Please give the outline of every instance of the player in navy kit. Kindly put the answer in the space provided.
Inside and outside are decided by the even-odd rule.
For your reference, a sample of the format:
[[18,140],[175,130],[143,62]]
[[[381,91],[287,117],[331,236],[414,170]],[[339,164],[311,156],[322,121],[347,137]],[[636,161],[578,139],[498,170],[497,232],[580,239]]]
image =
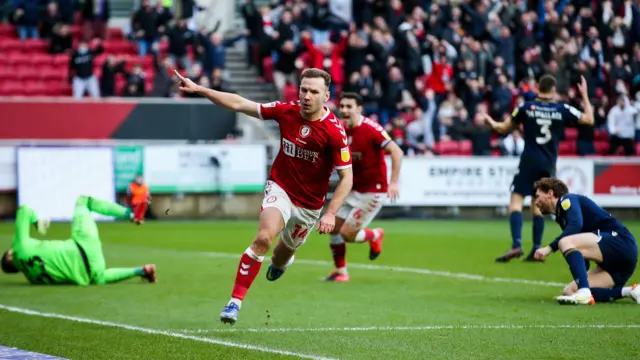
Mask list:
[[[535,100],[524,102],[514,109],[510,118],[503,122],[498,123],[489,116],[485,115],[486,122],[495,131],[502,134],[510,132],[514,127],[522,125],[524,132],[525,147],[520,159],[518,172],[514,177],[511,187],[511,197],[509,206],[512,241],[512,248],[506,253],[495,260],[499,262],[507,262],[514,258],[520,258],[523,254],[521,239],[523,218],[522,213],[524,198],[533,194],[533,186],[534,182],[544,177],[551,177],[555,176],[559,140],[564,130],[564,125],[569,122],[590,125],[594,123],[593,109],[588,97],[586,80],[582,78],[578,88],[581,95],[584,108],[584,113],[567,104],[553,102],[556,92],[556,79],[548,74],[540,77],[538,93]],[[534,254],[541,244],[544,227],[544,219],[536,206],[531,206],[533,217],[533,248],[525,260],[536,261]]]
[[[555,214],[557,222],[563,230],[562,234],[547,246],[537,250],[534,256],[542,262],[550,253],[561,250],[570,268],[574,281],[565,287],[563,295],[556,298],[560,304],[592,305],[596,302],[607,302],[626,297],[633,299],[640,304],[640,288],[639,283],[629,287],[624,286],[635,271],[638,259],[638,248],[635,238],[624,225],[586,196],[569,193],[567,186],[560,179],[544,178],[535,183],[535,205],[544,214]],[[597,264],[596,268],[587,273],[589,259]]]

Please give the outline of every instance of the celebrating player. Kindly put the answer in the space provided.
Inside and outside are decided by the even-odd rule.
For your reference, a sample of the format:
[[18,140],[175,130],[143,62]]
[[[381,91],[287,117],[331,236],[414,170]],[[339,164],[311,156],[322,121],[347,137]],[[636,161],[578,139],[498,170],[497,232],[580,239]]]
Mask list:
[[[493,120],[489,115],[485,115],[485,120],[495,131],[503,134],[509,132],[517,125],[523,124],[524,132],[525,148],[521,156],[518,171],[513,180],[511,187],[511,197],[509,206],[512,241],[512,249],[495,260],[499,262],[507,262],[514,258],[520,258],[523,254],[521,239],[523,218],[522,213],[524,198],[532,194],[534,182],[542,178],[555,175],[558,152],[558,143],[564,128],[564,124],[570,121],[586,125],[592,125],[594,121],[593,110],[588,95],[586,80],[582,77],[578,88],[581,95],[584,108],[584,113],[569,105],[553,102],[556,92],[556,79],[549,75],[543,75],[539,82],[539,91],[535,101],[528,101],[521,104],[512,112],[512,116],[505,121],[500,123]],[[530,261],[536,261],[534,257],[535,251],[540,248],[544,229],[544,219],[536,206],[531,206],[533,217],[533,248],[525,260]]]
[[[342,93],[340,103],[340,117],[345,126],[353,159],[354,184],[351,191],[336,216],[336,225],[330,236],[331,240],[330,244],[336,270],[332,272],[324,279],[328,281],[344,282],[349,280],[345,259],[346,249],[345,241],[359,243],[369,242],[370,248],[369,256],[371,260],[377,259],[382,250],[382,244],[384,237],[384,230],[379,228],[375,229],[366,229],[383,205],[386,192],[393,202],[399,195],[399,187],[398,182],[403,152],[378,123],[362,116],[362,97],[356,93]],[[385,153],[391,153],[392,167],[390,183],[387,185],[387,169],[385,157]]]
[[40,234],[45,234],[50,222],[45,219],[39,219],[34,211],[26,205],[21,206],[17,212],[14,237],[11,249],[4,253],[1,263],[2,272],[15,273],[22,272],[31,284],[53,284],[100,285],[117,282],[137,276],[152,282],[156,281],[155,265],[146,265],[136,268],[106,268],[97,226],[91,212],[137,222],[131,210],[117,204],[86,196],[80,196],[76,202],[71,229],[71,238],[67,240],[39,240],[30,237],[30,229],[33,224]]
[[[535,258],[542,261],[552,252],[560,250],[568,264],[574,280],[563,290],[563,295],[556,298],[559,303],[564,304],[592,305],[596,302],[609,302],[625,297],[631,298],[640,304],[640,287],[638,283],[630,287],[623,287],[634,272],[638,261],[638,249],[635,238],[625,226],[587,197],[569,193],[567,186],[560,180],[546,177],[536,182],[534,186],[536,198],[535,205],[544,214],[555,214],[557,222],[563,230],[562,234],[547,246],[536,251]],[[596,268],[587,273],[589,259],[597,264]]]
[[[201,94],[214,103],[231,110],[264,120],[273,119],[280,124],[281,148],[273,164],[265,190],[258,230],[253,242],[241,257],[230,301],[224,308],[220,316],[223,323],[235,324],[243,299],[259,271],[264,258],[276,236],[281,233],[280,241],[274,247],[271,264],[266,275],[268,280],[273,281],[278,279],[292,261],[296,249],[303,244],[317,221],[320,233],[330,233],[334,230],[336,213],[351,190],[353,179],[351,164],[351,156],[345,131],[341,122],[323,105],[329,98],[330,75],[324,71],[314,68],[303,71],[299,91],[299,102],[259,104],[235,94],[221,92],[199,86],[178,74],[181,91]],[[322,218],[320,215],[329,186],[329,179],[335,166],[341,179]]]

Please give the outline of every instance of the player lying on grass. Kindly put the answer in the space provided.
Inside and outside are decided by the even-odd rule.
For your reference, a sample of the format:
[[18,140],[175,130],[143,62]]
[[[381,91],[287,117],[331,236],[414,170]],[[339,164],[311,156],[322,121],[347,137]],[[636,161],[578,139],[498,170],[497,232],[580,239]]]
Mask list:
[[[384,230],[379,228],[373,229],[366,228],[375,217],[382,207],[386,196],[395,201],[399,194],[399,186],[398,181],[403,153],[399,146],[395,143],[378,123],[362,116],[362,98],[358,93],[346,93],[341,94],[340,107],[340,117],[345,127],[352,155],[354,177],[352,190],[337,213],[334,231],[330,234],[331,242],[330,246],[336,270],[332,271],[325,279],[327,281],[344,282],[349,280],[346,263],[346,242],[355,243],[363,243],[368,242],[370,246],[369,259],[374,260],[379,256],[382,250],[382,244],[384,237]],[[392,165],[390,183],[388,183],[385,153],[391,154]]]
[[[521,236],[523,223],[522,210],[525,197],[532,195],[532,191],[534,182],[544,177],[555,176],[558,153],[559,141],[564,131],[565,124],[569,123],[585,125],[593,125],[594,119],[593,110],[589,100],[586,80],[582,78],[578,86],[584,109],[584,113],[567,104],[553,102],[556,95],[556,79],[550,75],[545,75],[540,78],[538,86],[538,93],[535,100],[522,103],[513,111],[512,115],[503,122],[495,122],[490,116],[486,115],[486,121],[494,131],[504,134],[511,131],[514,127],[522,125],[524,130],[525,149],[521,155],[517,173],[513,178],[509,208],[510,216],[510,226],[512,238],[512,246],[510,250],[496,259],[497,262],[508,262],[523,255]],[[544,229],[544,219],[535,206],[531,206],[533,217],[533,247],[525,261],[536,261],[534,256],[535,252],[541,245]]]
[[[330,75],[323,70],[312,68],[302,71],[298,102],[259,104],[235,94],[217,91],[200,86],[178,74],[180,84],[179,88],[183,92],[200,94],[219,106],[260,119],[277,121],[280,128],[281,146],[274,162],[266,185],[257,232],[252,243],[241,257],[237,270],[231,298],[220,314],[220,318],[223,323],[235,324],[245,296],[260,270],[263,261],[275,238],[280,234],[280,239],[273,249],[272,262],[265,275],[270,282],[281,277],[292,261],[297,248],[303,244],[318,222],[317,228],[321,234],[329,234],[334,230],[336,213],[351,190],[353,179],[351,164],[351,156],[345,131],[341,122],[324,104],[329,99]],[[329,187],[329,180],[334,168],[338,171],[340,181],[322,217],[321,213]]]
[[30,237],[30,229],[34,224],[39,234],[45,234],[50,222],[45,219],[39,219],[32,209],[24,205],[19,208],[16,215],[15,230],[12,246],[2,257],[1,266],[3,272],[8,273],[22,272],[31,284],[53,284],[100,285],[116,282],[138,276],[151,282],[156,282],[155,265],[146,265],[136,268],[106,268],[101,242],[96,224],[91,212],[132,221],[136,221],[131,211],[121,205],[81,195],[76,202],[71,228],[71,238],[66,240],[40,240]]
[[[543,178],[535,183],[535,204],[543,214],[555,214],[556,220],[563,230],[562,234],[546,247],[537,250],[534,256],[542,262],[550,253],[560,250],[568,264],[574,281],[565,288],[562,295],[556,298],[560,304],[592,305],[596,302],[607,302],[626,297],[631,298],[640,304],[640,287],[638,283],[630,287],[623,287],[634,272],[638,261],[638,249],[635,238],[624,225],[586,196],[569,193],[567,186],[560,180],[553,178]],[[589,260],[594,261],[598,266],[587,273]]]

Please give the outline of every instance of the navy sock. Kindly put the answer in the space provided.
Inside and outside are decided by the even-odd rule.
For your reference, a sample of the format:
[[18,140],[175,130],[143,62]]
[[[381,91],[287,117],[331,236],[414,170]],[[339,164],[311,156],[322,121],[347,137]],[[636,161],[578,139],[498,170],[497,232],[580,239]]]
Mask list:
[[563,254],[570,268],[573,277],[579,289],[584,288],[589,288],[588,277],[586,267],[585,260],[581,252],[575,249],[570,249]]
[[591,292],[596,302],[611,302],[622,298],[622,288],[590,288]]
[[521,238],[523,221],[521,212],[512,212],[510,215],[510,226],[512,238],[512,247],[513,249],[521,247]]
[[545,224],[544,217],[540,216],[534,216],[533,219],[533,243],[534,249],[537,249],[541,247],[542,240],[544,229]]

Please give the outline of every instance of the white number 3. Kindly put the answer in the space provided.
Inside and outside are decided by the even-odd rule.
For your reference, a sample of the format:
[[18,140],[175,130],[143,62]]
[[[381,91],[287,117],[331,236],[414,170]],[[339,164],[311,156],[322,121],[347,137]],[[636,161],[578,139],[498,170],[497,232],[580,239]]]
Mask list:
[[537,124],[540,126],[540,132],[542,136],[536,137],[536,142],[541,145],[548,143],[551,139],[552,137],[551,130],[550,128],[552,124],[552,120],[550,119],[536,119]]

